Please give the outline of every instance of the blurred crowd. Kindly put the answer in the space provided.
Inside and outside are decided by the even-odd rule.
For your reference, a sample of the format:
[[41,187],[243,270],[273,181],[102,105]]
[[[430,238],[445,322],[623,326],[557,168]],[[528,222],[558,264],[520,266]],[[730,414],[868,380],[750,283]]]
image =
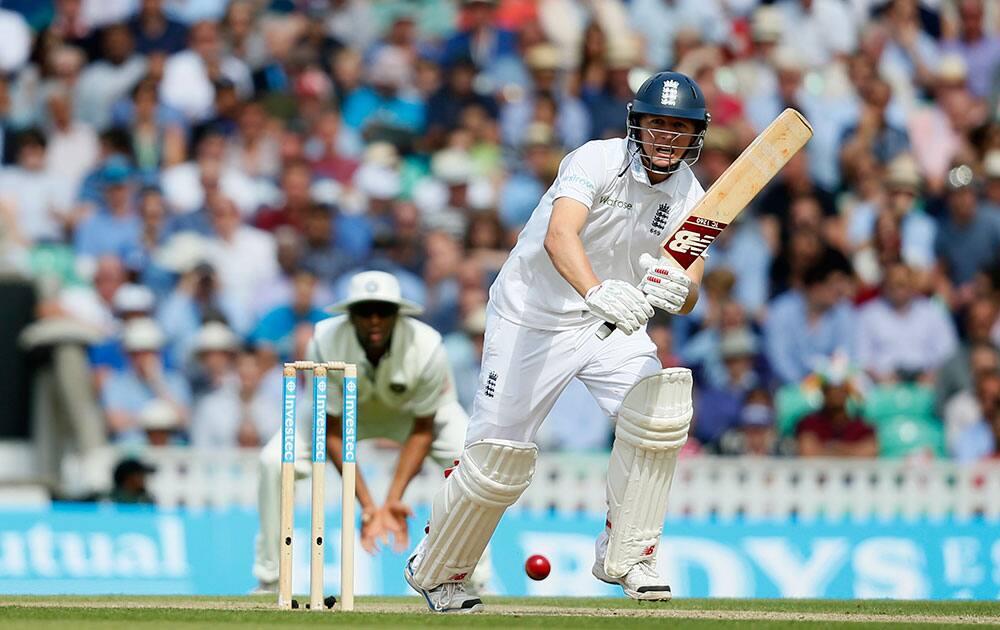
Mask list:
[[[34,321],[19,335],[34,375],[33,432],[54,467],[67,440],[84,452],[104,444],[188,444],[203,448],[262,445],[278,427],[280,361],[301,357],[314,325],[356,269],[382,269],[398,276],[406,296],[426,306],[425,320],[445,335],[463,405],[476,388],[488,287],[565,154],[590,139],[621,136],[631,93],[651,72],[672,67],[698,80],[713,117],[696,172],[706,189],[782,109],[794,106],[812,122],[816,136],[711,249],[700,303],[691,316],[654,319],[649,328],[665,365],[686,365],[696,372],[696,417],[688,452],[862,456],[952,457],[970,462],[997,454],[1000,432],[1000,3],[977,0],[99,0],[4,0],[0,5],[0,267],[31,281],[37,293]],[[583,388],[573,384],[539,438],[548,448],[599,449],[609,446],[609,426]]]

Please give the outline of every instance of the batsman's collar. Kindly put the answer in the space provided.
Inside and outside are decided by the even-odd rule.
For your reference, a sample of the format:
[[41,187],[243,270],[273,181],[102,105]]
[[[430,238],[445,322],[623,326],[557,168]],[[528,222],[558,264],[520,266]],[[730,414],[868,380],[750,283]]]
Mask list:
[[355,275],[350,279],[346,299],[332,305],[325,310],[330,313],[346,313],[352,305],[362,302],[374,301],[391,303],[398,306],[400,315],[418,316],[424,311],[421,306],[402,297],[400,285],[397,279],[389,273],[378,271],[365,271]]

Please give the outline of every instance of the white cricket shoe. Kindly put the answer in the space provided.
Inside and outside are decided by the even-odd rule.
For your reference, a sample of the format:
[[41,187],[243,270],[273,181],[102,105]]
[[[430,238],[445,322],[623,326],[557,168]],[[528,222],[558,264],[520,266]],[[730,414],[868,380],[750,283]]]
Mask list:
[[604,571],[604,560],[607,550],[608,536],[606,531],[602,531],[596,543],[595,562],[592,569],[592,573],[598,580],[611,584],[617,584],[621,586],[626,595],[633,599],[643,601],[666,601],[672,598],[670,586],[660,576],[655,565],[655,556],[650,556],[634,565],[621,577],[611,577]]
[[466,588],[466,584],[462,582],[445,582],[431,589],[424,589],[415,581],[413,574],[423,557],[424,545],[423,539],[408,560],[404,570],[404,578],[411,587],[423,596],[430,610],[439,613],[469,613],[480,612],[484,610],[481,599],[469,593]]
[[249,595],[276,594],[278,591],[278,580],[272,581],[259,581],[256,587],[250,591]]

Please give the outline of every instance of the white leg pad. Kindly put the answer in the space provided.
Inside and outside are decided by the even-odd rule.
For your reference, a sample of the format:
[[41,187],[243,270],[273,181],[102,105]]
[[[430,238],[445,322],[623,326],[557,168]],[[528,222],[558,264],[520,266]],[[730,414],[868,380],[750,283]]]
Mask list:
[[686,441],[692,415],[692,379],[690,370],[683,368],[670,368],[644,378],[634,385],[626,395],[619,410],[607,478],[607,489],[609,540],[604,563],[605,572],[612,577],[621,577],[634,565],[654,554],[660,537],[665,516],[669,491],[676,464],[677,453]]
[[462,582],[473,571],[506,508],[515,503],[530,483],[537,454],[537,447],[530,443],[496,439],[484,439],[469,445],[462,454],[458,464],[434,498],[429,525],[422,556],[413,574],[414,579],[422,588],[431,589],[445,582]]

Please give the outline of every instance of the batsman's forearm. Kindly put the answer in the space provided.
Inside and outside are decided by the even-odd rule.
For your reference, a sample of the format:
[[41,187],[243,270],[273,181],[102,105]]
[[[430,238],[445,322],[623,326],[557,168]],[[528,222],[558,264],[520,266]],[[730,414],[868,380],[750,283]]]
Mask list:
[[403,495],[408,485],[420,470],[423,462],[429,453],[433,439],[432,432],[413,432],[402,446],[393,480],[387,493],[386,502],[402,500]]
[[[328,456],[330,460],[341,474],[343,470],[343,442],[341,436],[337,434],[327,434],[327,448]],[[377,508],[367,487],[359,468],[356,472],[356,495],[363,510],[372,509]]]
[[585,296],[588,290],[602,282],[594,272],[584,249],[582,241],[577,233],[569,230],[550,229],[546,235],[544,243],[545,249],[557,271],[581,296]]

